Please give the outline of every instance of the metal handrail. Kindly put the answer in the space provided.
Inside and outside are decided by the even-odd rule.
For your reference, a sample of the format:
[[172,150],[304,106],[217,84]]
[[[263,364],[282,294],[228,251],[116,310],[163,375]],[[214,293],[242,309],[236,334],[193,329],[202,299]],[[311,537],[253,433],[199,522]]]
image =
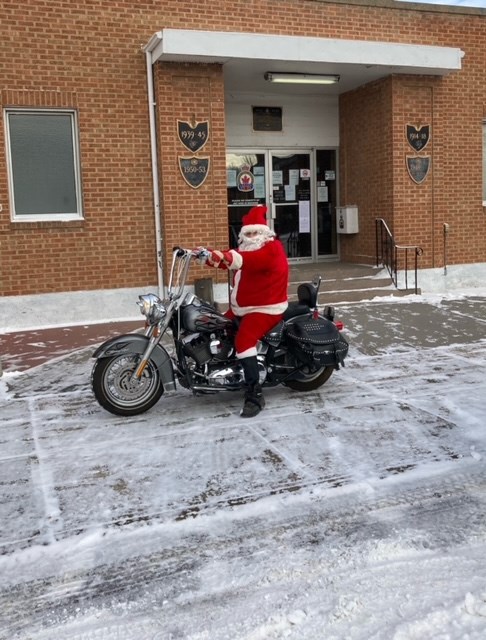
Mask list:
[[384,219],[380,218],[375,218],[376,246],[376,266],[382,264],[388,271],[395,287],[399,290],[398,281],[398,270],[403,268],[405,280],[405,290],[409,290],[408,280],[409,252],[413,252],[414,258],[414,274],[415,278],[414,289],[416,295],[418,292],[418,257],[422,255],[423,251],[421,247],[414,245],[400,245],[396,244],[394,237]]

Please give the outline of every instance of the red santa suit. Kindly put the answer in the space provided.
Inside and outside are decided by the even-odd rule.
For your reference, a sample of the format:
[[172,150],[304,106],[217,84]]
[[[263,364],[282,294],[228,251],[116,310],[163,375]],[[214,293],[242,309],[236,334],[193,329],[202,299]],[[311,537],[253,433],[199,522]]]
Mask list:
[[235,340],[237,357],[241,359],[256,356],[257,352],[256,346],[258,341],[274,326],[279,322],[288,306],[288,276],[289,272],[288,261],[282,244],[275,236],[266,223],[267,207],[260,205],[251,209],[242,219],[243,224],[239,238],[239,246],[237,250],[233,249],[222,252],[213,250],[209,264],[234,271],[233,287],[230,299],[230,308],[226,315],[240,319],[239,327]]

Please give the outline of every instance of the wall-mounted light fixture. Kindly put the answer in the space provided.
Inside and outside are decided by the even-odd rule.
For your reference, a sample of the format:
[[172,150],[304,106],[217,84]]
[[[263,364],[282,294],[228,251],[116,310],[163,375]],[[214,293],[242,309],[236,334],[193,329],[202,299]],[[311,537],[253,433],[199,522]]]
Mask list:
[[338,83],[341,76],[332,74],[317,74],[295,73],[271,72],[266,72],[264,75],[265,80],[276,83],[299,84],[311,84],[326,85]]

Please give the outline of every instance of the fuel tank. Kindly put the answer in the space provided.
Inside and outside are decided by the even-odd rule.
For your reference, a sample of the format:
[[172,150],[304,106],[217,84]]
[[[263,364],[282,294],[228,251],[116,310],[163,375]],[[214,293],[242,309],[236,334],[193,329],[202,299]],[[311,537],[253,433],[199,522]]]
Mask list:
[[187,330],[194,332],[210,332],[227,328],[232,327],[232,320],[229,319],[209,304],[201,300],[193,295],[190,302],[181,306],[181,316],[182,326]]

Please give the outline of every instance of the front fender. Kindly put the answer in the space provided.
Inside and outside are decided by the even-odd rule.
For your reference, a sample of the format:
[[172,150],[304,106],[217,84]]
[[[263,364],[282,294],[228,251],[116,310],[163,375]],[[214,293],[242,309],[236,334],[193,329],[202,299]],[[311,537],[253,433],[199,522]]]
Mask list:
[[[123,355],[141,355],[145,352],[149,339],[147,336],[139,334],[124,334],[126,335],[117,336],[106,341],[95,350],[92,357],[97,359],[117,357]],[[175,382],[174,373],[171,360],[165,348],[158,344],[153,350],[150,358],[157,366],[161,379],[165,391],[175,390]]]

